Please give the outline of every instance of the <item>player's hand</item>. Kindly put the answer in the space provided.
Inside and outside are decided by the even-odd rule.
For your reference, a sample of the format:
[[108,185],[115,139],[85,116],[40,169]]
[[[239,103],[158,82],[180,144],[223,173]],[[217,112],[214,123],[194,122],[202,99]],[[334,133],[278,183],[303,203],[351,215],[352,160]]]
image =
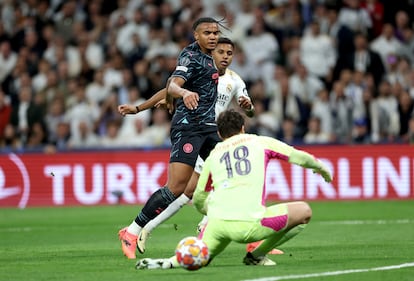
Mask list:
[[193,110],[197,109],[198,106],[199,96],[196,92],[185,90],[185,92],[183,96],[183,101],[185,105],[188,109]]
[[314,172],[319,174],[324,178],[325,182],[329,183],[332,182],[332,176],[331,174],[325,165],[321,162],[320,163],[320,167],[319,169],[315,169]]
[[154,106],[156,108],[163,109],[167,109],[168,107],[166,99],[161,99],[161,100],[157,102]]
[[250,98],[246,96],[241,96],[238,100],[239,105],[242,109],[246,110],[250,110],[252,107],[252,103]]
[[174,97],[171,95],[167,93],[166,97],[167,107],[169,111],[170,115],[171,114],[174,112],[175,108]]
[[136,114],[137,112],[136,107],[133,105],[123,104],[118,106],[118,112],[123,116],[125,116],[127,114]]
[[168,99],[162,99],[153,106],[156,108],[161,109],[168,110],[169,113],[172,114],[174,110],[174,107],[173,100],[169,101],[166,100]]

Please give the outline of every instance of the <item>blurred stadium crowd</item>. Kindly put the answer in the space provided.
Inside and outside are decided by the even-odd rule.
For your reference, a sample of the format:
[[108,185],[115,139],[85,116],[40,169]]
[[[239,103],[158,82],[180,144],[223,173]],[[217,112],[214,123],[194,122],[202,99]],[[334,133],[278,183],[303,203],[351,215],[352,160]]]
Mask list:
[[231,68],[245,80],[256,109],[256,116],[248,121],[248,131],[279,138],[291,144],[325,144],[414,143],[413,101],[414,97],[414,1],[363,0],[250,0],[230,1],[206,0],[1,0],[0,5],[0,151],[52,151],[87,148],[163,147],[169,145],[169,114],[163,110],[154,110],[123,117],[117,111],[117,106],[124,103],[139,104],[165,86],[166,80],[175,68],[176,58],[182,48],[193,41],[191,26],[193,21],[202,16],[211,16],[221,21],[226,28],[222,28],[223,35],[232,39],[237,44]]

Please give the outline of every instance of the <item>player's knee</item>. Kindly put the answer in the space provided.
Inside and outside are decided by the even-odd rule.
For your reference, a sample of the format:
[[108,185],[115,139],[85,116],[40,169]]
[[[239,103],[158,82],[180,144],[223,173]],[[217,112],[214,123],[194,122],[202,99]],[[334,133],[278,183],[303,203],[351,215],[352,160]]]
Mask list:
[[173,180],[169,180],[167,184],[168,189],[177,197],[181,195],[184,191],[185,190],[187,185],[188,179],[184,178],[177,178]]
[[303,223],[307,224],[310,220],[312,216],[312,210],[309,204],[305,202],[302,202],[302,207],[301,205],[303,217]]

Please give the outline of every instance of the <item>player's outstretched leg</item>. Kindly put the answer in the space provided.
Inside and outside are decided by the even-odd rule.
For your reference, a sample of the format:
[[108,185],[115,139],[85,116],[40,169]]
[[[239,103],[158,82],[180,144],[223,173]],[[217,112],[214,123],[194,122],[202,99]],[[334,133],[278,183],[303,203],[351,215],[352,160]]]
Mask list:
[[[146,242],[152,231],[159,225],[171,217],[176,213],[186,204],[191,200],[194,191],[199,177],[199,173],[192,171],[191,176],[186,185],[183,193],[175,200],[168,205],[168,207],[157,216],[146,223],[144,227],[141,231],[138,236],[137,246],[139,253],[144,253],[146,248]],[[177,174],[183,174],[190,173],[188,166],[184,172],[180,169],[175,172]],[[184,179],[181,183],[185,182]],[[199,160],[196,161],[199,163]]]
[[151,232],[159,225],[165,221],[176,213],[186,204],[191,200],[185,194],[181,194],[178,198],[168,205],[168,207],[156,217],[148,222],[145,226],[140,232],[138,236],[137,245],[138,251],[144,254],[146,246],[146,242]]

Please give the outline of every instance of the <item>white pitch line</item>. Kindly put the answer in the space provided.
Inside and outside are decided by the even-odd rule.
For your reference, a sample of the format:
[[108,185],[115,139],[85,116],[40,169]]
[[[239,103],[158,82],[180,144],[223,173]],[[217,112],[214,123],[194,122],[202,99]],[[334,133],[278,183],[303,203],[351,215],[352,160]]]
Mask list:
[[[354,220],[332,221],[317,221],[311,222],[311,224],[330,225],[372,225],[401,224],[414,224],[414,219],[397,219],[395,220]],[[32,229],[38,229],[42,227],[12,227],[10,228],[1,228],[0,233],[9,232],[29,232],[34,230]],[[181,226],[179,225],[165,223],[158,226],[158,228],[170,229],[169,228],[177,230],[176,227],[181,228]],[[118,227],[122,227],[121,225]]]
[[374,271],[382,271],[398,269],[410,267],[414,267],[414,262],[410,262],[412,263],[407,263],[396,265],[372,268],[360,269],[356,269],[337,271],[325,272],[305,274],[292,275],[280,276],[268,277],[253,279],[247,279],[242,281],[268,281],[289,280],[296,279],[311,278],[325,276],[332,276],[349,274],[354,273],[360,273]]
[[378,225],[383,224],[407,224],[414,223],[414,220],[406,219],[399,219],[395,220],[353,220],[333,221],[322,221],[312,222],[316,224],[333,225],[353,225],[374,224]]

